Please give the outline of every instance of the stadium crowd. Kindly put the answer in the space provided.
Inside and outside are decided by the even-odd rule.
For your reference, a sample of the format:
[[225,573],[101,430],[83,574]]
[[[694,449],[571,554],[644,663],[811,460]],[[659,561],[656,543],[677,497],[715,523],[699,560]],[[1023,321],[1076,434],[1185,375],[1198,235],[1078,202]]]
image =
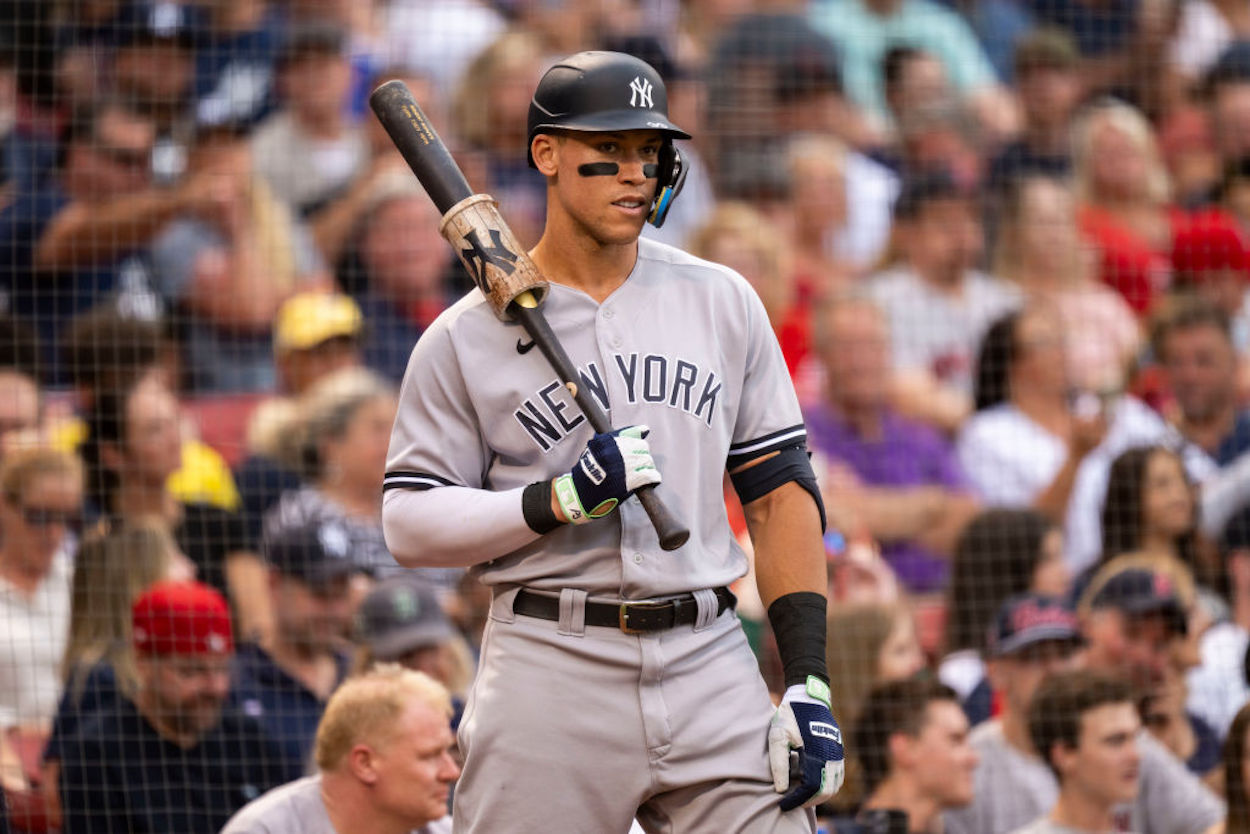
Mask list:
[[[667,82],[672,118],[695,136],[679,145],[690,175],[667,223],[644,234],[737,269],[760,294],[799,394],[828,515],[829,673],[849,756],[847,784],[820,816],[827,832],[1250,834],[1250,17],[1230,0],[0,0],[0,832],[443,831],[457,767],[452,734],[470,688],[491,591],[458,569],[399,569],[382,535],[380,489],[400,378],[419,334],[471,284],[438,233],[438,213],[370,113],[367,93],[388,78],[407,82],[477,190],[492,194],[524,244],[542,230],[545,182],[526,162],[526,113],[536,80],[555,58],[589,47],[633,53],[653,64]],[[766,681],[782,684],[766,618],[748,575],[733,590]],[[748,553],[746,525],[729,489],[726,511]]]

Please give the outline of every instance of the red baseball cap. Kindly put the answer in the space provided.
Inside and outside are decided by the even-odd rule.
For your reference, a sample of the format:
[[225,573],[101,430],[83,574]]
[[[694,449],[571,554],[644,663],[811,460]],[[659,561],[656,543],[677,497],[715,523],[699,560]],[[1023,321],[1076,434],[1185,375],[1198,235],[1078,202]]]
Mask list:
[[1224,269],[1233,269],[1244,273],[1250,270],[1250,251],[1234,219],[1221,211],[1210,211],[1195,216],[1187,226],[1178,232],[1174,241],[1172,258],[1174,270],[1191,281],[1200,282],[1206,278],[1208,272]]
[[199,582],[163,581],[155,584],[142,593],[132,606],[132,640],[135,651],[141,655],[223,655],[234,651],[230,611],[224,598],[214,589]]

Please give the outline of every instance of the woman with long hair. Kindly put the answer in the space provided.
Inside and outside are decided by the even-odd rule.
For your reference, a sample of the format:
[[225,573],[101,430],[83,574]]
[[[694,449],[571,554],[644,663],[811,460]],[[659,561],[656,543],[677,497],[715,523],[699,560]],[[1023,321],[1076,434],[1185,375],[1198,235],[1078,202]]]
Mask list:
[[1186,564],[1201,582],[1204,578],[1196,561],[1198,554],[1196,523],[1196,497],[1179,456],[1167,447],[1155,445],[1131,448],[1122,453],[1112,462],[1102,514],[1103,563],[1125,553],[1136,552],[1163,558],[1174,558]]
[[1007,197],[995,254],[995,274],[1017,283],[1031,301],[1049,304],[1055,311],[1062,326],[1069,375],[1075,387],[1091,391],[1122,390],[1129,367],[1141,346],[1140,326],[1122,296],[1096,280],[1092,250],[1079,236],[1074,198],[1070,187],[1061,180],[1043,175],[1030,175],[1017,181]]
[[1147,312],[1158,295],[1170,282],[1172,245],[1175,235],[1185,222],[1184,214],[1169,206],[1170,182],[1150,124],[1139,110],[1121,101],[1106,99],[1087,108],[1078,118],[1073,128],[1073,157],[1075,192],[1079,208],[1079,224],[1084,235],[1098,247],[1100,280],[1119,292],[1138,315]]
[[[925,667],[926,661],[917,636],[916,626],[910,609],[903,605],[870,603],[835,607],[828,616],[826,651],[831,688],[838,711],[838,718],[844,737],[849,733],[869,691],[877,684],[911,677]],[[852,810],[863,800],[863,786],[854,752],[850,751],[845,782],[831,804],[837,809]]]
[[131,605],[148,586],[165,579],[193,579],[196,568],[177,547],[164,524],[157,519],[141,520],[115,528],[106,527],[85,538],[76,555],[68,627],[69,635],[61,662],[63,691],[43,757],[43,781],[53,819],[59,819],[59,793],[56,789],[62,759],[73,752],[73,739],[83,721],[112,710],[120,697],[133,698],[137,689],[137,674],[131,649]]

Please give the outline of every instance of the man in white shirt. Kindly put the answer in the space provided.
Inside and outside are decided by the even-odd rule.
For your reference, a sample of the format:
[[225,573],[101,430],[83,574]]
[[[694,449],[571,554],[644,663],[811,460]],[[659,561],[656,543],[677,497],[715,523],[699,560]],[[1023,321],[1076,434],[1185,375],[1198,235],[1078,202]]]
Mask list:
[[983,250],[983,230],[972,195],[944,171],[920,173],[905,182],[894,208],[898,243],[904,259],[899,264],[870,278],[866,292],[885,311],[890,327],[898,403],[903,411],[953,431],[972,409],[973,368],[982,336],[994,321],[1021,304],[1018,289],[973,268]]
[[461,772],[451,753],[455,740],[450,728],[451,702],[446,689],[426,675],[387,663],[343,684],[329,702],[316,736],[315,757],[320,773],[289,783],[266,794],[240,810],[223,829],[222,834],[344,834],[367,831],[373,834],[450,834],[452,827],[447,811],[451,786]]

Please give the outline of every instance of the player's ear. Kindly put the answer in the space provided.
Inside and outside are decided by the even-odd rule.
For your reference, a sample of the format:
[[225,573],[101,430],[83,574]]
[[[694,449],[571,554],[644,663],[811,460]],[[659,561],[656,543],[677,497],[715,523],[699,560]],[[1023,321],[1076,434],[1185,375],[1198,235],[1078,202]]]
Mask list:
[[530,150],[537,170],[545,176],[554,176],[558,168],[559,147],[560,143],[555,135],[543,133],[537,133],[532,141]]

